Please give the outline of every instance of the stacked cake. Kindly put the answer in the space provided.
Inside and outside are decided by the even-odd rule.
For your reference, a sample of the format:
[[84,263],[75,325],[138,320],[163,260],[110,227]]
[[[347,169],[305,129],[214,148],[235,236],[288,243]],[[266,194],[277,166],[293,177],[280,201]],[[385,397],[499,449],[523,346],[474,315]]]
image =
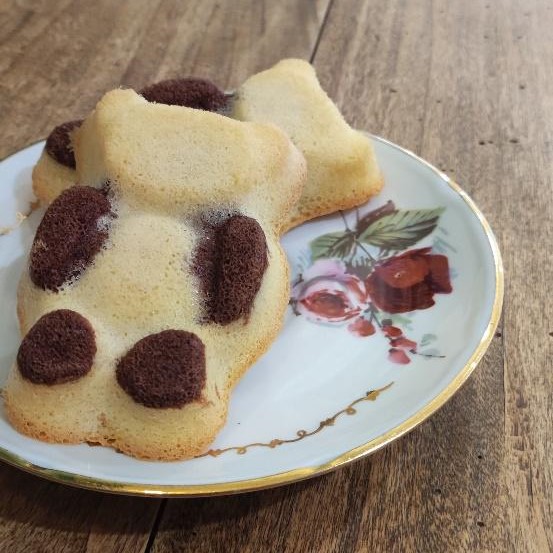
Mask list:
[[136,457],[163,460],[190,458],[205,451],[224,423],[232,387],[256,359],[266,351],[280,330],[288,302],[289,278],[286,258],[278,238],[287,229],[313,217],[363,203],[380,190],[382,182],[369,139],[349,127],[319,84],[311,65],[299,60],[286,60],[248,80],[233,94],[225,94],[212,83],[199,79],[178,79],[157,83],[139,92],[117,89],[106,94],[86,120],[69,122],[53,130],[32,176],[35,193],[48,208],[38,229],[19,288],[18,309],[23,340],[5,391],[7,415],[18,430],[41,440],[63,443],[93,442],[108,445]]

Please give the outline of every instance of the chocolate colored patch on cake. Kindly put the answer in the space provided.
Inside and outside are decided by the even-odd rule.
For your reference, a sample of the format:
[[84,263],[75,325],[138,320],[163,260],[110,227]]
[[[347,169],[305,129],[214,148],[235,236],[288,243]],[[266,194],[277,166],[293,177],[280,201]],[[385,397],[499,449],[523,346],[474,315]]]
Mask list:
[[206,380],[205,357],[204,343],[195,334],[180,330],[167,330],[141,338],[118,362],[116,376],[118,383],[136,402],[151,408],[178,408],[199,399]]
[[61,309],[49,313],[41,317],[30,330],[24,338],[20,346],[17,357],[17,364],[20,372],[24,378],[36,384],[54,385],[77,380],[89,372],[92,366],[96,352],[95,333],[89,321],[81,315],[71,310]]
[[62,124],[54,128],[46,140],[45,150],[51,157],[59,163],[73,169],[76,167],[76,163],[70,137],[70,133],[77,128],[81,126],[83,120],[74,120]]
[[194,273],[198,276],[206,307],[205,317],[207,321],[225,325],[242,318],[247,319],[261,285],[262,279],[268,264],[266,239],[263,230],[256,220],[243,215],[232,215],[220,224],[203,227],[204,235],[199,243],[194,256],[193,265]]
[[106,225],[107,218],[113,216],[108,198],[100,190],[86,186],[73,186],[60,194],[48,208],[37,230],[30,254],[30,277],[34,284],[45,290],[58,291],[63,285],[81,274],[101,249],[108,237]]
[[181,106],[215,112],[225,110],[229,100],[226,94],[213,83],[208,80],[196,78],[181,78],[161,81],[144,88],[140,93],[147,101],[164,104]]

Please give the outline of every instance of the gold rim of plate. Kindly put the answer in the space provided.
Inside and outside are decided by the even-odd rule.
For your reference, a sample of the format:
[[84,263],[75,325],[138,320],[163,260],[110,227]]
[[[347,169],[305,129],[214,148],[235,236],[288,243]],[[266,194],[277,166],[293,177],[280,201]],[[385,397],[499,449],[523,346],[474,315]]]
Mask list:
[[493,256],[495,272],[495,295],[489,321],[478,345],[467,362],[448,386],[428,403],[408,419],[385,433],[322,464],[288,471],[266,476],[236,481],[207,484],[183,485],[169,485],[124,483],[94,478],[43,467],[32,463],[0,447],[0,460],[30,473],[52,481],[77,487],[118,494],[158,497],[192,497],[233,494],[270,488],[303,480],[324,474],[371,454],[414,429],[439,409],[458,391],[475,369],[486,351],[494,335],[500,319],[503,301],[504,283],[504,274],[501,256],[496,239],[490,226],[482,213],[467,193],[444,173],[412,152],[378,136],[370,135],[374,139],[398,150],[417,160],[439,176],[445,183],[461,197],[476,217],[484,231]]

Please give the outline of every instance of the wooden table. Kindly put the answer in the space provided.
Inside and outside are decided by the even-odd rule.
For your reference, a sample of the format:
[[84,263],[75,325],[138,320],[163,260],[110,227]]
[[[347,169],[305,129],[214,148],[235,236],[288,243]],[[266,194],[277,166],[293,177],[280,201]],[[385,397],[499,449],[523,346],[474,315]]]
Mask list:
[[494,228],[502,249],[506,272],[506,298],[502,325],[480,367],[462,390],[437,414],[406,437],[369,458],[323,477],[278,489],[232,497],[180,500],[140,499],[105,495],[46,482],[4,465],[0,466],[0,552],[247,551],[255,552],[400,551],[426,552],[481,551],[553,551],[553,304],[551,300],[553,225],[553,2],[546,0],[402,0],[167,1],[3,0],[0,4],[0,158],[44,137],[55,123],[86,115],[103,92],[120,85],[136,87],[171,76],[192,74],[212,78],[223,87],[235,87],[246,77],[286,56],[311,59],[323,84],[350,122],[409,148],[452,175],[474,197]]

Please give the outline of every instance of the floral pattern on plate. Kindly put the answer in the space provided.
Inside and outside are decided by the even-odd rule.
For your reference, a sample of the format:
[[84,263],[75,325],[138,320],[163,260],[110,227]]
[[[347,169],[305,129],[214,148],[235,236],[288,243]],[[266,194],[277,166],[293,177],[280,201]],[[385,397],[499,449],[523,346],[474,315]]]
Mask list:
[[310,242],[307,260],[297,271],[297,277],[292,284],[291,306],[294,313],[314,323],[341,326],[360,338],[370,337],[377,332],[383,333],[389,344],[388,359],[395,364],[409,364],[413,355],[421,355],[428,358],[442,357],[436,349],[425,349],[437,336],[427,332],[418,343],[405,335],[405,327],[411,327],[409,313],[434,306],[436,294],[450,294],[452,290],[448,256],[444,252],[449,245],[444,239],[438,239],[433,246],[413,248],[436,230],[444,208],[406,210],[397,208],[391,200],[384,205],[361,216],[358,209],[354,211],[355,223],[348,222],[348,215],[342,213],[344,229],[319,236]]

